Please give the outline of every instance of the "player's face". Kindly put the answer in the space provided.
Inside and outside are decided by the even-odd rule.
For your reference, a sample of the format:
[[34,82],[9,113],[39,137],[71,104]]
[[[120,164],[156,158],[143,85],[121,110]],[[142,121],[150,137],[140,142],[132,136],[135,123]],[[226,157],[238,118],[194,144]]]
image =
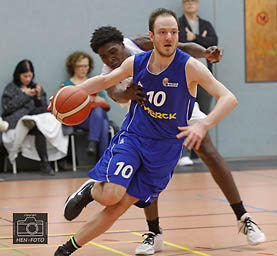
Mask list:
[[178,41],[178,26],[177,22],[174,17],[170,16],[158,16],[154,24],[154,33],[150,32],[149,33],[150,38],[152,41],[154,46],[157,51],[161,56],[168,57],[172,56],[175,52],[177,47]]
[[25,73],[21,73],[19,76],[20,81],[22,86],[26,86],[32,81],[33,77],[33,73],[31,72],[23,72]]
[[105,64],[111,68],[112,69],[119,67],[126,58],[125,55],[125,48],[123,44],[121,43],[117,43],[111,42],[102,46],[98,49],[98,53],[104,64]]
[[81,61],[76,62],[74,69],[74,76],[78,77],[79,78],[83,78],[87,77],[89,69],[89,60],[88,58],[84,58],[80,60]]

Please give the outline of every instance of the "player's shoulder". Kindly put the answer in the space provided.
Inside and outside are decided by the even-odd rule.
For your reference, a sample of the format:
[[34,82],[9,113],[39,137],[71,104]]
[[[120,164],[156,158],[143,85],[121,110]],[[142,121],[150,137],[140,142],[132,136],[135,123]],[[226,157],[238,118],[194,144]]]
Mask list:
[[132,70],[134,61],[135,58],[135,55],[131,55],[133,56],[130,56],[126,59],[124,60],[120,67],[125,70],[129,70],[131,68]]
[[134,55],[134,61],[142,63],[143,62],[148,61],[152,53],[152,50],[148,51],[146,51],[138,53]]
[[203,81],[204,78],[206,80],[212,76],[211,73],[205,65],[200,61],[192,57],[190,57],[186,64],[186,70],[187,78],[188,80],[197,81]]
[[133,62],[135,58],[135,55],[131,55],[133,56],[130,56],[124,61],[129,62]]
[[176,50],[175,59],[175,63],[179,63],[178,64],[182,63],[186,64],[191,57],[192,56],[184,52],[177,48]]
[[190,57],[187,62],[185,67],[187,75],[193,79],[194,80],[196,79],[197,81],[197,78],[200,74],[205,73],[206,69],[207,69],[205,65],[195,58],[194,57]]
[[202,62],[191,56],[190,56],[187,62],[187,66],[191,68],[197,69],[200,68],[205,67],[205,66]]
[[132,40],[130,38],[124,37],[123,43],[125,46],[126,47],[133,44]]
[[124,45],[129,51],[132,55],[139,53],[144,51],[136,41],[132,39],[128,38],[124,38],[124,42],[123,40]]
[[182,50],[177,47],[176,50],[176,55],[179,56],[183,57],[187,57],[187,58],[191,56],[190,54]]

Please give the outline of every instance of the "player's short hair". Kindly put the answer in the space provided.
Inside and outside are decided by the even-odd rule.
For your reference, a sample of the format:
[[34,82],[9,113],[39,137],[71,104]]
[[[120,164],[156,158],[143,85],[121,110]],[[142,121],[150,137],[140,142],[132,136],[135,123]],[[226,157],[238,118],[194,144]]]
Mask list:
[[149,31],[154,32],[154,24],[156,20],[159,16],[173,16],[175,19],[178,25],[178,20],[177,16],[175,12],[171,10],[163,8],[159,8],[155,10],[150,14],[149,21]]
[[82,59],[87,58],[89,61],[89,67],[88,74],[91,72],[94,66],[94,62],[91,56],[85,52],[81,51],[75,51],[67,57],[66,64],[66,68],[67,72],[70,76],[70,77],[74,76],[74,70],[77,62],[81,61]]
[[102,26],[94,31],[91,38],[90,43],[90,45],[92,49],[95,53],[98,53],[98,49],[107,43],[113,42],[118,43],[123,43],[124,37],[122,33],[115,27],[109,26]]

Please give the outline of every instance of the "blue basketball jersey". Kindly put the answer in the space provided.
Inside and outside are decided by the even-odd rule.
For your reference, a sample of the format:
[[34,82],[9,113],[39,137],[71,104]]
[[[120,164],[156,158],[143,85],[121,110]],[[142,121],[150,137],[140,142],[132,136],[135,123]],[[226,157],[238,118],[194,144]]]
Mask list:
[[187,121],[190,119],[195,100],[195,97],[191,96],[188,90],[186,79],[185,65],[190,57],[191,56],[177,49],[174,59],[168,67],[159,74],[153,74],[148,69],[148,65],[152,52],[152,51],[145,52],[135,55],[134,64],[133,80],[136,85],[142,86],[147,99],[144,103],[144,106],[140,106],[134,101],[131,102],[130,108],[125,120],[121,128],[126,131],[135,133],[140,136],[155,139],[170,139],[181,142],[184,140],[178,140],[175,136],[179,133],[178,126],[187,126]]

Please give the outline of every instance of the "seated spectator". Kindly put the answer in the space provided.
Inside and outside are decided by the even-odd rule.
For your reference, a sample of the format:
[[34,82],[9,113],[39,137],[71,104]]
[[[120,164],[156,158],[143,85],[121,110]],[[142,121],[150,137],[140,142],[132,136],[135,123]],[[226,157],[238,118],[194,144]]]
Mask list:
[[2,99],[2,105],[3,111],[0,126],[4,127],[2,136],[4,145],[8,151],[10,162],[15,161],[18,152],[21,151],[23,156],[40,161],[40,170],[42,175],[56,175],[50,164],[49,160],[53,161],[63,157],[67,154],[68,138],[62,135],[61,125],[47,110],[47,98],[45,92],[40,84],[34,82],[35,73],[33,65],[30,60],[21,60],[16,67],[13,76],[13,81],[6,86],[3,92]]
[[[89,142],[87,152],[90,155],[97,155],[99,158],[103,154],[109,143],[109,138],[108,134],[109,130],[109,122],[108,117],[106,111],[110,110],[110,107],[106,100],[106,95],[103,91],[93,96],[94,102],[95,103],[89,116],[84,122],[74,127],[80,128],[89,132],[88,138]],[[83,82],[88,79],[88,74],[92,71],[93,67],[93,59],[87,53],[80,51],[76,51],[68,56],[66,62],[66,68],[70,78],[62,83],[66,86],[69,85],[76,85]]]

